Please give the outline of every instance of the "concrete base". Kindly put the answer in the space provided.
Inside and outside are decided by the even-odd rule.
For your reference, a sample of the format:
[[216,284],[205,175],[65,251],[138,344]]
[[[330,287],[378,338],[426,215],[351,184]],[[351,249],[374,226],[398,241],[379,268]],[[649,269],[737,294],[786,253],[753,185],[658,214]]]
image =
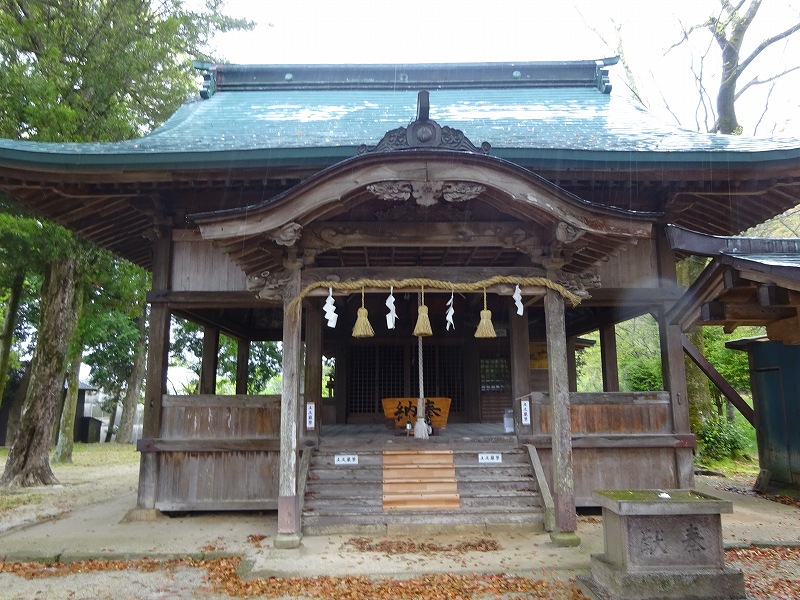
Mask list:
[[550,540],[555,543],[559,547],[576,547],[580,545],[581,541],[579,536],[573,532],[566,532],[550,531]]
[[302,538],[303,537],[301,533],[278,533],[275,538],[273,544],[274,548],[279,549],[296,549],[300,547]]
[[604,555],[591,555],[592,582],[601,593],[618,600],[745,600],[747,596],[745,590],[743,572],[727,567],[720,569],[691,571],[687,570],[667,572],[649,571],[631,573],[618,568],[606,560]]
[[135,508],[130,510],[125,514],[120,523],[149,522],[167,518],[160,510],[156,509]]

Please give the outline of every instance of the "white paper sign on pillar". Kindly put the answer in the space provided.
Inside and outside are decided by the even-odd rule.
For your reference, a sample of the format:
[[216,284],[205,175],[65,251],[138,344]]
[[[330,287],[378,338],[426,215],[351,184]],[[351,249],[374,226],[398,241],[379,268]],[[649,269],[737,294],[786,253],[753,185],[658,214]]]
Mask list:
[[306,430],[315,430],[315,403],[306,403]]
[[530,404],[530,400],[521,400],[521,425],[530,425],[531,423]]

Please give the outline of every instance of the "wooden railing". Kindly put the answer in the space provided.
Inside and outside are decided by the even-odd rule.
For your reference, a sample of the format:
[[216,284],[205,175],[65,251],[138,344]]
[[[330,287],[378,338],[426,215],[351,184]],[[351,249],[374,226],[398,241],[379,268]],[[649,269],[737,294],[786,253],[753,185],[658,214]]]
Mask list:
[[165,511],[270,509],[277,508],[280,440],[280,396],[261,396],[187,395],[163,397],[160,437],[140,440],[137,448],[142,452],[153,452],[158,454],[158,474],[156,508]]

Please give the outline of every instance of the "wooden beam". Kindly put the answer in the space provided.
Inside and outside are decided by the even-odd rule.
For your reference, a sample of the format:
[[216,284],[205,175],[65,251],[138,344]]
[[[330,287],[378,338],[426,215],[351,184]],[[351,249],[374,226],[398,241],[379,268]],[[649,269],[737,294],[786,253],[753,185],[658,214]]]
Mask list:
[[304,229],[301,245],[304,249],[326,250],[332,248],[357,247],[390,247],[407,245],[433,247],[467,246],[488,247],[519,248],[542,246],[544,242],[540,236],[530,234],[530,228],[527,223],[517,222],[428,222],[423,226],[418,223],[394,222],[325,222],[314,224]]
[[312,299],[307,302],[305,324],[305,369],[304,404],[313,406],[315,421],[314,425],[309,428],[305,418],[305,407],[300,407],[303,413],[301,416],[303,425],[301,429],[306,436],[318,437],[321,425],[322,409],[322,312],[319,299]]
[[759,306],[755,303],[747,304],[737,304],[720,301],[705,302],[701,307],[701,323],[706,324],[723,324],[727,322],[734,322],[740,325],[761,325],[793,317],[797,315],[797,309],[793,307],[771,306]]
[[[162,411],[162,398],[166,391],[170,336],[170,327],[171,317],[169,307],[164,304],[151,305],[149,323],[144,413],[142,433],[144,437],[156,437],[160,435]],[[170,228],[163,228],[153,244],[154,248],[152,290],[161,293],[166,293],[170,282],[171,254],[172,250]],[[158,463],[155,456],[142,454],[140,461],[137,507],[143,509],[153,509],[157,498],[158,480]]]
[[601,367],[602,371],[603,390],[607,392],[615,392],[619,391],[619,373],[617,353],[617,343],[614,324],[600,326]]
[[745,417],[749,423],[755,427],[755,415],[753,410],[727,381],[704,356],[700,351],[689,339],[686,335],[682,335],[682,343],[684,351],[691,359],[722,393],[740,412]]
[[530,346],[528,314],[526,310],[521,316],[512,310],[509,319],[510,331],[511,387],[512,397],[517,398],[531,392],[530,379]]
[[[662,375],[665,389],[670,392],[672,424],[673,432],[677,434],[691,434],[690,429],[686,375],[681,338],[682,334],[679,326],[670,323],[667,317],[667,311],[671,308],[673,303],[665,302],[656,310],[656,318],[658,325],[662,364]],[[657,261],[659,280],[671,287],[676,284],[676,261],[675,254],[670,248],[664,231],[659,229],[656,241]],[[693,488],[694,472],[692,458],[689,454],[676,452],[675,458],[676,488],[687,489]]]
[[249,374],[250,341],[246,339],[239,339],[237,342],[237,356],[236,379],[236,395],[242,395],[247,394]]
[[137,441],[137,451],[144,453],[191,452],[278,452],[280,447],[279,439],[265,438],[181,439],[143,438]]
[[773,284],[762,284],[757,287],[757,301],[759,306],[763,307],[784,306],[790,304],[790,291],[786,289]]
[[552,489],[555,507],[555,533],[574,533],[577,527],[572,456],[569,388],[566,343],[566,336],[563,298],[552,290],[547,290],[544,299],[548,361],[549,394],[551,407],[552,449]]
[[301,347],[301,320],[302,308],[300,303],[290,304],[300,293],[300,265],[295,262],[289,264],[289,278],[284,289],[284,314],[283,339],[280,465],[278,511],[278,537],[276,543],[291,545],[295,539],[299,546],[300,522],[299,507],[297,495],[297,458],[298,436],[297,411],[299,402]]
[[220,331],[217,327],[205,326],[203,333],[203,338],[201,364],[201,369],[199,387],[200,394],[216,394],[216,375],[218,363],[219,343]]

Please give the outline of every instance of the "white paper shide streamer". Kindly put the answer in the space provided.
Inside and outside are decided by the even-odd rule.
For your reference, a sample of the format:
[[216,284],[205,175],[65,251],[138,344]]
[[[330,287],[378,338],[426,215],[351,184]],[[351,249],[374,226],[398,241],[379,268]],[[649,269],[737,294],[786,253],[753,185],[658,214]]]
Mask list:
[[454,292],[451,292],[451,298],[447,301],[446,306],[448,307],[446,313],[446,330],[448,331],[452,328],[454,331],[455,327],[453,319],[454,313]]
[[329,294],[324,304],[324,309],[325,319],[327,320],[327,324],[329,328],[335,328],[338,319],[338,315],[336,313],[335,301],[332,292],[332,288],[329,288]]
[[398,319],[396,312],[395,303],[395,299],[393,295],[393,287],[390,287],[390,293],[386,300],[385,304],[389,310],[389,311],[386,315],[387,328],[391,330],[395,329],[396,320]]
[[522,317],[524,310],[522,302],[522,296],[521,291],[519,285],[516,285],[514,293],[511,297],[514,299],[517,310],[517,314]]

